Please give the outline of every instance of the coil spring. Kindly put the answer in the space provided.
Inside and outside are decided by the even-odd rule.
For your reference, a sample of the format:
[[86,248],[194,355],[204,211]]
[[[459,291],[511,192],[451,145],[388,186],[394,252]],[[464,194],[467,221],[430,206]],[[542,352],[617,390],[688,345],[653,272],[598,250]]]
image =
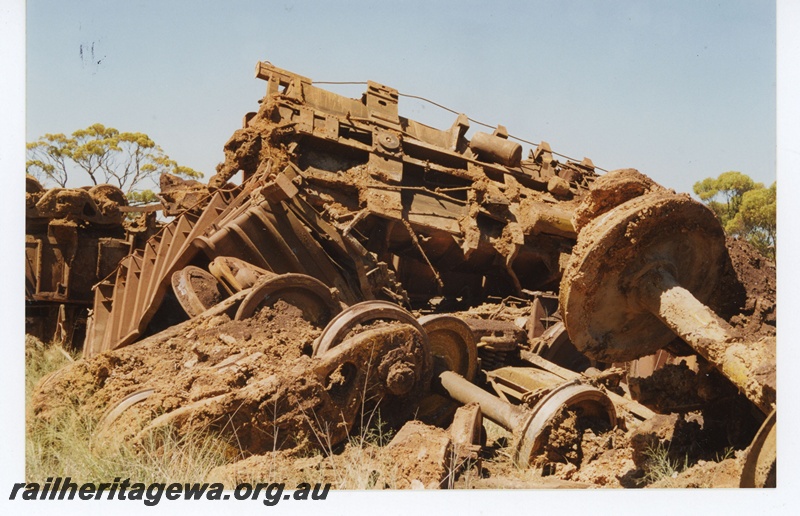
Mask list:
[[513,356],[514,350],[502,349],[498,349],[488,346],[482,346],[478,348],[478,353],[481,363],[481,368],[485,370],[492,370],[509,365]]

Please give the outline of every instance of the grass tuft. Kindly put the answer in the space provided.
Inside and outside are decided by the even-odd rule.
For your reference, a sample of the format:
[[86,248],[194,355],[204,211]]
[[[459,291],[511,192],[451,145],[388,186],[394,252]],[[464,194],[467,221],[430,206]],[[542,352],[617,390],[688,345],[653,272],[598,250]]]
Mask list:
[[[110,452],[100,453],[93,449],[91,440],[97,422],[82,414],[78,406],[73,405],[44,423],[28,420],[26,446],[26,478],[28,482],[44,482],[47,477],[70,477],[77,482],[108,482],[116,477],[129,478],[137,482],[193,482],[203,479],[212,468],[226,463],[230,445],[220,438],[201,433],[179,437],[171,428],[162,428],[137,445],[125,444]],[[26,336],[26,401],[29,407],[34,387],[45,376],[69,364],[71,360],[60,347],[43,343],[37,339]]]
[[640,480],[640,485],[647,485],[655,483],[663,479],[672,478],[688,468],[688,456],[685,456],[682,461],[679,459],[671,459],[669,451],[669,446],[665,446],[662,442],[656,445],[648,447],[645,451],[646,461],[643,469],[645,473]]

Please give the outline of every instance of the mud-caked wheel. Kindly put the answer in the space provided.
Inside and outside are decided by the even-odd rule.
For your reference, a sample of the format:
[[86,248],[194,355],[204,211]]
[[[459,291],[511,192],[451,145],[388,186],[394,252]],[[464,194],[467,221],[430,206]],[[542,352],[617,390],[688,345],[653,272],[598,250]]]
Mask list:
[[303,313],[303,317],[317,326],[324,326],[337,314],[341,311],[341,305],[335,293],[320,281],[308,275],[292,273],[279,275],[261,276],[253,287],[251,291],[239,306],[235,316],[235,320],[242,320],[252,316],[261,307],[274,305],[279,299],[300,309]]
[[408,312],[397,305],[387,301],[365,301],[351,306],[342,311],[331,320],[314,343],[313,348],[313,355],[319,356],[341,343],[351,330],[360,325],[364,325],[377,320],[396,321],[405,323],[412,326],[425,336],[426,346],[428,341],[427,335],[417,320]]
[[642,276],[652,269],[666,270],[701,302],[707,303],[715,293],[727,252],[724,234],[712,210],[688,197],[671,194],[651,194],[630,200],[596,218],[582,229],[561,283],[560,300],[564,323],[575,346],[588,357],[604,362],[624,362],[654,353],[674,339],[675,333],[640,301],[637,290]]
[[[418,321],[428,335],[434,362],[434,371],[436,376],[443,371],[451,371],[457,373],[468,381],[473,381],[478,369],[478,356],[476,340],[472,331],[467,323],[455,316],[447,314],[434,314],[421,317]],[[447,425],[460,404],[450,398],[437,393],[433,392],[422,399],[417,416],[422,422],[438,425]]]
[[189,317],[196,317],[222,300],[223,294],[216,278],[207,271],[195,266],[188,266],[175,272],[171,278],[172,289],[179,303]]
[[397,305],[384,301],[366,301],[347,308],[332,319],[314,344],[313,355],[319,362],[315,369],[326,385],[331,396],[342,409],[342,414],[350,414],[353,419],[358,411],[365,415],[364,421],[370,421],[379,409],[380,418],[391,427],[398,427],[417,413],[420,402],[430,391],[430,385],[433,374],[433,360],[427,333],[412,315]]
[[747,488],[762,487],[776,487],[777,459],[777,437],[776,410],[773,410],[768,416],[754,438],[749,450],[743,469],[740,483],[740,487]]

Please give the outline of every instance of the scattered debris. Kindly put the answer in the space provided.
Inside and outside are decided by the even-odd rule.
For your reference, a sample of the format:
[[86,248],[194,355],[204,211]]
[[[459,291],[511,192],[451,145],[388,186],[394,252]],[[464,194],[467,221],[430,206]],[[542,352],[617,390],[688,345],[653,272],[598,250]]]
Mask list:
[[402,481],[396,488],[429,489],[442,487],[448,476],[448,471],[451,467],[452,447],[452,442],[446,431],[440,428],[429,426],[417,421],[410,421],[401,428],[386,448],[386,453],[390,454],[397,461],[399,477]]
[[[62,312],[69,302],[86,310],[95,291],[82,349],[85,356],[42,381],[32,399],[32,424],[43,424],[74,405],[97,426],[92,439],[98,454],[123,442],[136,443],[165,427],[180,434],[207,432],[227,438],[238,460],[209,474],[227,483],[269,476],[279,463],[323,476],[337,473],[334,457],[360,454],[352,439],[380,421],[395,437],[359,457],[366,469],[359,487],[603,487],[775,485],[775,268],[740,241],[727,240],[711,210],[629,168],[598,176],[590,159],[558,161],[545,141],[526,157],[503,127],[467,138],[469,119],[460,114],[450,129],[439,130],[398,115],[398,91],[370,81],[362,99],[349,99],[316,87],[310,79],[260,62],[255,75],[267,82],[267,96],[224,146],[225,159],[207,185],[163,176],[160,197],[167,222],[125,227],[125,197],[108,187],[45,191],[30,177],[26,194],[29,317],[43,301]],[[505,437],[486,442],[484,416],[507,431]],[[48,313],[38,320],[63,325],[65,316]],[[536,479],[514,477],[509,461]],[[663,470],[672,469],[667,479],[655,475],[657,454]],[[229,182],[241,171],[241,184]]]

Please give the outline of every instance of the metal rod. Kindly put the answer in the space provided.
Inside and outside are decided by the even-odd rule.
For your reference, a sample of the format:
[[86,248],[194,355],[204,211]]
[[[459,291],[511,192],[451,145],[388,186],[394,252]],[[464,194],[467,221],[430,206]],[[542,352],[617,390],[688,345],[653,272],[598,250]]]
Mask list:
[[657,267],[643,275],[638,282],[639,298],[642,305],[663,322],[702,356],[721,371],[744,394],[765,413],[770,413],[775,402],[775,357],[765,347],[743,342],[738,339],[733,328],[679,284],[673,275],[661,267]]
[[730,341],[734,338],[734,330],[710,309],[694,297],[694,295],[679,284],[672,274],[658,266],[645,274],[638,282],[640,300],[647,309],[708,360],[716,363],[720,357],[716,355],[717,350],[708,344]]
[[480,405],[482,413],[491,420],[513,433],[520,429],[530,415],[523,410],[494,396],[473,384],[454,372],[446,371],[438,375],[442,387],[450,397],[464,404],[476,402]]

